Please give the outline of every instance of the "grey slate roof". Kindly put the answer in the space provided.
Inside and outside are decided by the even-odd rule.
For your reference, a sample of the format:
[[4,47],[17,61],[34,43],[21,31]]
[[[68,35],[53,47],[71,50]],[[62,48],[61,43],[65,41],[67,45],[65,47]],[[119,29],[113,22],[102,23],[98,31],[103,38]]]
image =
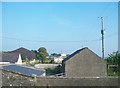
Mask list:
[[18,58],[18,54],[12,53],[2,53],[2,61],[5,62],[9,62],[13,63],[17,62]]
[[[92,52],[99,57],[99,56],[92,51],[87,47],[85,47],[83,48],[78,50],[73,53],[66,58],[61,62],[63,62],[67,61],[67,60],[72,58],[74,56],[79,53],[85,49],[88,49]],[[101,57],[100,56],[100,58],[101,58]]]
[[28,59],[35,59],[36,58],[36,54],[32,51],[29,50],[22,47],[13,51],[8,52],[10,53],[21,54],[21,55],[24,60],[27,56]]
[[[13,51],[6,52],[0,53],[1,54],[2,54],[2,60],[4,62],[9,62],[13,63],[17,62],[19,54],[21,54],[22,60],[25,59],[26,59],[26,57],[29,59],[35,59],[36,58],[36,54],[33,52],[29,50],[22,47]],[[1,56],[1,55],[0,55],[0,56]]]

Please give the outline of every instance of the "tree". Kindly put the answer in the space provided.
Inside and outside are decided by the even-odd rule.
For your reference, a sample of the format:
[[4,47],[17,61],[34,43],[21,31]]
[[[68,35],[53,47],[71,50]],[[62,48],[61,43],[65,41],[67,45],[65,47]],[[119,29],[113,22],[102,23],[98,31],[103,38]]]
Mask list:
[[118,63],[120,63],[120,54],[117,50],[115,53],[114,51],[111,55],[110,53],[109,56],[105,59],[107,62],[109,68],[108,71],[108,76],[118,76],[119,73],[117,72],[119,72]]
[[37,57],[42,60],[41,61],[43,64],[44,62],[44,61],[48,55],[46,48],[42,47],[41,46],[38,50],[39,55],[38,53]]
[[30,50],[36,54],[36,58],[37,58],[38,52],[37,50]]
[[30,50],[33,52],[34,52],[37,56],[38,52],[37,50]]
[[111,65],[118,65],[118,59],[120,59],[120,54],[117,50],[115,53],[114,51],[111,55],[110,53],[109,56],[105,59],[107,59],[107,63]]

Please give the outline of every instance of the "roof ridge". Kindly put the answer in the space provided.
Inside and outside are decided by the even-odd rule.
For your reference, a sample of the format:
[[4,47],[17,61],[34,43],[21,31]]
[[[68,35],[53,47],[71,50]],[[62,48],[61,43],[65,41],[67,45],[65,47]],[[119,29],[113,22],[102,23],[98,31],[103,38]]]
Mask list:
[[74,52],[69,56],[62,61],[64,62],[78,53],[85,49],[90,49],[88,47],[84,47],[84,48],[79,49]]

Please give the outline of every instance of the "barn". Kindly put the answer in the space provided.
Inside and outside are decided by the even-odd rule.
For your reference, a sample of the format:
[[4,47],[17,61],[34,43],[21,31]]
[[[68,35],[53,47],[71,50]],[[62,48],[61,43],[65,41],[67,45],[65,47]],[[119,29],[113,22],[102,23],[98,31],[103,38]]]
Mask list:
[[62,61],[63,73],[65,73],[65,76],[68,77],[103,77],[107,75],[107,66],[105,61],[100,57],[88,48],[86,47],[81,49],[80,49],[76,51],[72,54],[66,58]]
[[2,62],[8,62],[13,63],[17,62],[19,54],[21,54],[22,60],[26,60],[27,57],[29,60],[32,60],[36,58],[36,54],[33,52],[25,48],[21,47],[22,48],[19,48],[15,50],[6,52],[0,53],[1,56],[2,54]]

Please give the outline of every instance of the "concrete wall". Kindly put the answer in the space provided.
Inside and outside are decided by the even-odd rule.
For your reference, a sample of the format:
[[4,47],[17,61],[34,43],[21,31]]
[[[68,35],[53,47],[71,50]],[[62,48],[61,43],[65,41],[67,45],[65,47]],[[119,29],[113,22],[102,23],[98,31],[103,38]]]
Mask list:
[[117,86],[118,84],[118,79],[116,78],[38,78],[36,83],[34,83],[38,86]]
[[[48,78],[46,77],[42,78],[44,77],[40,77],[34,78],[23,75],[18,74],[6,71],[2,71],[2,86],[10,86],[10,84],[14,86],[55,86],[57,87],[55,88],[59,88],[56,86],[114,86],[118,86],[118,78],[112,77],[96,78],[52,78],[48,77]],[[107,87],[109,88],[111,87]],[[112,87],[114,88],[116,87]]]
[[44,69],[49,68],[53,69],[59,65],[60,64],[36,64],[35,67],[37,68]]
[[89,49],[85,49],[83,50],[75,55],[75,56],[72,57],[65,62],[65,73],[67,77],[98,77],[96,76],[100,77],[108,75],[107,74],[107,67],[105,62],[99,57],[90,50]]

